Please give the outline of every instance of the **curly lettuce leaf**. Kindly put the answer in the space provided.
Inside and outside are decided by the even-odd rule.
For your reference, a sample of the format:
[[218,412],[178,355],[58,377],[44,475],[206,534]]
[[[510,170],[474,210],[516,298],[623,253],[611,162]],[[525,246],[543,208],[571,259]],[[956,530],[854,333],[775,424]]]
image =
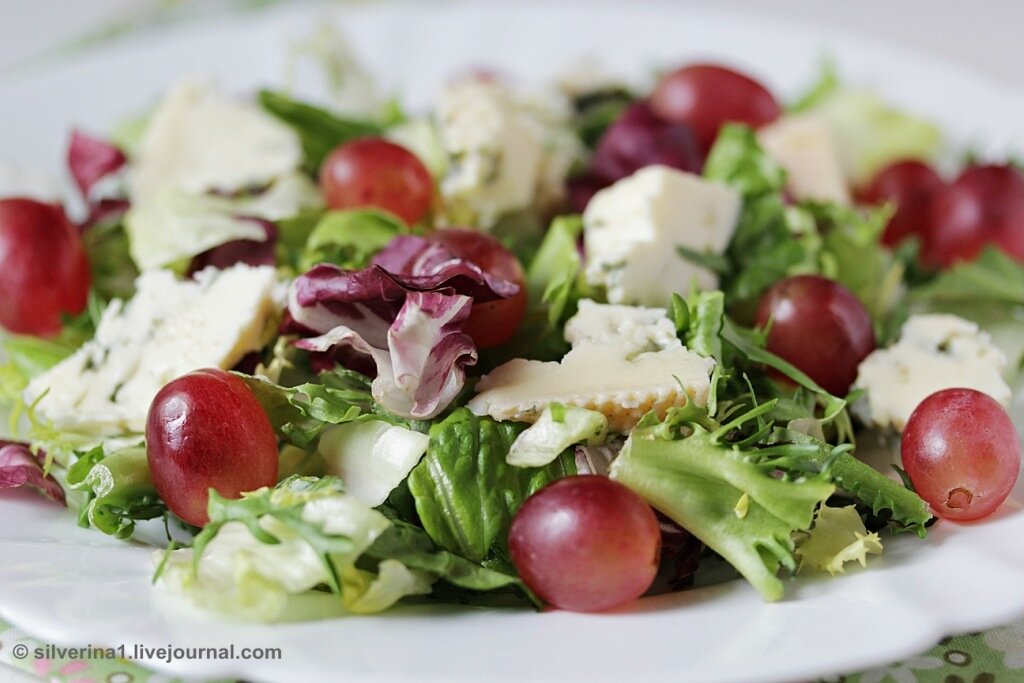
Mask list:
[[863,567],[867,566],[867,554],[881,554],[883,549],[881,541],[877,533],[868,533],[854,505],[836,508],[824,504],[816,515],[814,525],[807,536],[799,543],[796,552],[800,560],[800,568],[809,567],[823,571],[827,571],[834,576],[845,571],[844,565],[848,562],[856,561]]
[[[777,574],[781,566],[793,572],[797,567],[793,534],[811,527],[815,511],[836,489],[825,472],[813,473],[813,464],[805,458],[809,449],[799,445],[782,445],[769,449],[743,446],[747,439],[735,444],[725,439],[734,429],[756,419],[765,411],[770,403],[710,432],[706,412],[693,406],[670,413],[664,423],[646,424],[635,429],[612,466],[611,477],[626,485],[732,564],[768,601],[780,600],[785,589]],[[789,476],[775,476],[781,470]]]
[[409,476],[408,485],[424,528],[432,540],[441,547],[477,562],[484,560],[495,546],[503,547],[513,516],[528,496],[551,481],[577,473],[574,456],[569,450],[545,468],[522,468],[509,465],[506,461],[511,445],[525,427],[517,423],[501,422],[477,415],[462,407],[431,427],[426,455]]

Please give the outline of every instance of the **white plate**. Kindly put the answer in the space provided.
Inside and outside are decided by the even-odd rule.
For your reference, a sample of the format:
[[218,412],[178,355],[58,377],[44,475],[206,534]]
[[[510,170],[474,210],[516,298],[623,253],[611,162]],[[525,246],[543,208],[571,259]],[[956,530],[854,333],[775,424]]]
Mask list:
[[[644,601],[629,611],[593,616],[556,612],[403,609],[385,615],[269,627],[224,623],[157,604],[149,586],[149,550],[74,527],[72,516],[21,492],[0,499],[0,616],[52,643],[281,647],[284,659],[274,662],[210,661],[143,662],[166,672],[194,676],[238,676],[261,681],[625,681],[758,681],[804,679],[881,664],[924,650],[945,634],[986,628],[1024,616],[1024,482],[995,517],[977,526],[937,525],[925,543],[909,537],[887,540],[885,556],[839,580],[795,580],[782,603],[766,605],[743,581]],[[485,4],[356,5],[339,14],[359,52],[391,88],[422,105],[445,77],[470,65],[495,65],[532,78],[548,76],[582,55],[596,56],[624,76],[643,77],[651,68],[699,57],[725,59],[760,74],[783,94],[792,94],[812,77],[822,54],[834,54],[848,79],[879,86],[892,100],[929,114],[962,142],[971,141],[993,150],[1024,149],[1024,99],[954,65],[826,29],[691,8],[679,4],[517,3],[514,7]],[[56,169],[70,124],[104,131],[126,113],[145,107],[159,91],[184,74],[212,74],[238,91],[279,80],[288,42],[307,33],[318,15],[291,8],[249,22],[237,18],[182,34],[142,37],[76,61],[7,79],[0,93],[4,161]]]

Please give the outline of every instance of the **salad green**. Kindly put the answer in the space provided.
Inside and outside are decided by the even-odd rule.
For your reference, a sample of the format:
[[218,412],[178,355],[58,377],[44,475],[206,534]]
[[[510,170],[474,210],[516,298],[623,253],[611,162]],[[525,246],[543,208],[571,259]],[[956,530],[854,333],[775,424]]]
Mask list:
[[[13,333],[0,341],[0,398],[25,442],[0,441],[0,488],[29,486],[76,509],[79,524],[124,540],[162,519],[169,547],[156,550],[155,586],[204,608],[263,622],[379,612],[405,600],[536,606],[624,604],[654,586],[684,587],[702,579],[703,564],[727,563],[767,601],[779,600],[798,570],[840,574],[852,561],[869,568],[892,534],[909,530],[923,539],[947,502],[923,498],[895,471],[878,471],[858,458],[858,435],[873,424],[904,428],[866,399],[883,393],[909,415],[919,403],[912,372],[953,368],[943,387],[979,387],[971,363],[984,363],[1002,401],[1006,360],[983,332],[950,314],[1018,328],[1024,319],[1024,257],[1009,231],[1024,214],[1024,175],[993,163],[1008,205],[976,244],[945,244],[924,218],[905,242],[892,238],[892,226],[924,199],[866,191],[887,173],[936,159],[943,142],[935,126],[839,79],[832,70],[786,110],[763,85],[723,67],[699,65],[668,73],[650,99],[619,83],[580,93],[528,93],[489,79],[468,78],[443,90],[432,113],[367,106],[379,114],[353,118],[274,89],[242,101],[193,83],[179,86],[114,144],[76,133],[69,159],[88,214],[70,233],[88,270],[80,300],[43,311],[0,304],[0,324]],[[719,121],[699,107],[716,80],[740,76],[747,104]],[[600,544],[629,521],[662,555],[623,558]],[[0,267],[4,243],[35,215],[27,198],[0,199]],[[796,115],[831,143],[809,145],[783,128],[765,145],[765,130]],[[562,557],[538,574],[520,554],[523,543]],[[792,181],[820,174],[843,184],[830,198]],[[587,582],[633,586],[610,600],[585,594]],[[670,88],[693,89],[692,109],[666,110]],[[554,520],[515,537],[517,519],[551,513]],[[883,384],[858,371],[868,362],[894,364]],[[4,297],[44,286],[3,279]],[[956,258],[943,270],[919,255],[937,250]],[[633,503],[602,510],[601,497],[615,494]],[[907,352],[898,338],[934,334]],[[236,428],[254,441],[241,445],[223,437]],[[81,289],[81,281],[59,276],[51,285]],[[564,577],[575,570],[588,575],[568,588]],[[662,546],[662,534],[690,539]]]

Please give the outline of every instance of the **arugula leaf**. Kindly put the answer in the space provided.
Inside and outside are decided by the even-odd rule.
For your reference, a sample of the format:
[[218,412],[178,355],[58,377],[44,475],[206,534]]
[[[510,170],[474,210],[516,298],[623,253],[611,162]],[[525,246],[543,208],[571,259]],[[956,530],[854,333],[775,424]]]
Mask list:
[[141,445],[116,451],[108,455],[101,445],[81,455],[67,471],[65,480],[70,489],[86,492],[86,501],[79,513],[79,525],[85,527],[91,526],[118,539],[126,539],[132,535],[137,521],[153,519],[166,514],[167,508],[157,493],[151,477],[145,447]]
[[259,94],[259,102],[264,109],[293,128],[298,135],[305,155],[304,169],[311,174],[316,174],[327,155],[339,145],[355,138],[378,135],[383,132],[382,126],[374,122],[341,118],[321,108],[292,99],[282,93],[269,90],[261,90]]
[[434,542],[446,549],[477,562],[487,557],[493,546],[503,547],[512,518],[527,497],[551,481],[576,473],[574,456],[569,450],[545,468],[520,468],[507,464],[506,458],[513,441],[524,429],[523,425],[477,416],[467,409],[461,408],[430,428],[430,440],[425,457],[409,475],[408,485],[424,528]]
[[[815,510],[835,491],[827,473],[828,461],[819,473],[813,473],[815,463],[808,458],[815,450],[799,444],[779,444],[772,448],[759,448],[751,442],[764,432],[760,429],[738,442],[728,437],[737,429],[760,421],[760,416],[774,406],[770,403],[752,410],[711,432],[707,411],[692,405],[671,412],[662,423],[637,426],[612,466],[611,477],[623,483],[731,563],[768,601],[781,599],[784,588],[776,574],[781,566],[795,572],[793,532],[810,529]],[[779,470],[787,476],[777,477]]]
[[331,211],[322,217],[308,236],[299,264],[300,270],[305,271],[320,263],[326,262],[335,264],[347,270],[357,270],[367,267],[373,255],[388,245],[395,236],[409,231],[400,219],[386,212],[374,210]]

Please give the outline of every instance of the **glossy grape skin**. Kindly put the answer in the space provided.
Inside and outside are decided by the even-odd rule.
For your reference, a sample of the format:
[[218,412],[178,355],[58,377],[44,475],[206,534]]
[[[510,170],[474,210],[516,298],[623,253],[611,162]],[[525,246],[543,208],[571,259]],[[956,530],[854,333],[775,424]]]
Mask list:
[[991,514],[1006,500],[1014,486],[1021,469],[1021,450],[1020,439],[1008,415],[999,403],[984,393],[971,389],[955,388],[936,392],[924,400],[911,415],[903,432],[901,448],[903,466],[918,493],[938,516],[957,521],[977,520]]
[[241,379],[222,370],[205,368],[177,378],[164,387],[153,400],[147,417],[146,438],[149,465],[154,484],[160,496],[174,514],[192,525],[201,526],[207,522],[208,491],[211,487],[226,498],[239,498],[241,493],[276,484],[278,474],[278,445],[272,425],[256,398]]
[[974,261],[988,244],[995,244],[1018,260],[1024,262],[1024,175],[1012,167],[1004,165],[969,166],[949,187],[938,193],[931,206],[931,228],[921,255],[923,263],[934,268],[947,268],[958,262]]
[[683,67],[664,76],[656,87],[650,99],[651,107],[655,114],[664,120],[687,125],[693,129],[704,152],[711,148],[723,124],[736,121],[756,128],[776,120],[781,115],[781,108],[770,91],[751,77],[720,65],[708,64],[696,64]]
[[815,275],[802,275],[786,278],[776,283],[761,297],[756,316],[758,326],[764,327],[771,324],[767,340],[767,349],[798,368],[833,395],[845,397],[856,378],[858,364],[877,346],[870,315],[855,295],[837,282]]
[[692,130],[687,126],[662,120],[654,115],[647,103],[638,102],[627,107],[615,122],[607,129],[598,142],[590,166],[591,175],[601,179],[606,185],[631,175],[641,168],[652,165],[662,165],[690,172],[700,172],[703,161],[698,143]]
[[60,206],[22,198],[0,199],[0,325],[12,333],[51,337],[61,332],[63,315],[76,315],[85,308],[91,283],[89,264],[79,231],[69,221]]
[[320,169],[320,183],[328,207],[338,210],[370,207],[382,209],[396,215],[410,225],[417,224],[426,218],[432,208],[434,193],[434,183],[430,173],[418,157],[399,145],[380,138],[362,138],[340,145],[327,157]]
[[561,479],[540,490],[527,500],[514,518],[509,535],[510,555],[523,580],[542,599],[560,609],[587,612],[603,611],[624,605],[640,597],[651,585],[657,572],[661,542],[659,524],[652,510],[639,496],[623,485],[604,476],[588,475]]
[[918,160],[901,160],[893,163],[880,170],[870,182],[858,192],[858,199],[864,203],[876,205],[891,202],[895,205],[895,210],[882,236],[882,244],[892,247],[915,235],[925,240],[929,231],[932,201],[945,184],[942,178],[930,165]]
[[463,330],[472,337],[477,348],[490,348],[508,341],[517,331],[525,315],[527,304],[527,293],[524,270],[515,255],[495,238],[480,231],[456,228],[448,228],[434,232],[427,238],[443,245],[455,256],[473,263],[486,273],[514,283],[519,286],[518,292],[510,298],[474,303]]

